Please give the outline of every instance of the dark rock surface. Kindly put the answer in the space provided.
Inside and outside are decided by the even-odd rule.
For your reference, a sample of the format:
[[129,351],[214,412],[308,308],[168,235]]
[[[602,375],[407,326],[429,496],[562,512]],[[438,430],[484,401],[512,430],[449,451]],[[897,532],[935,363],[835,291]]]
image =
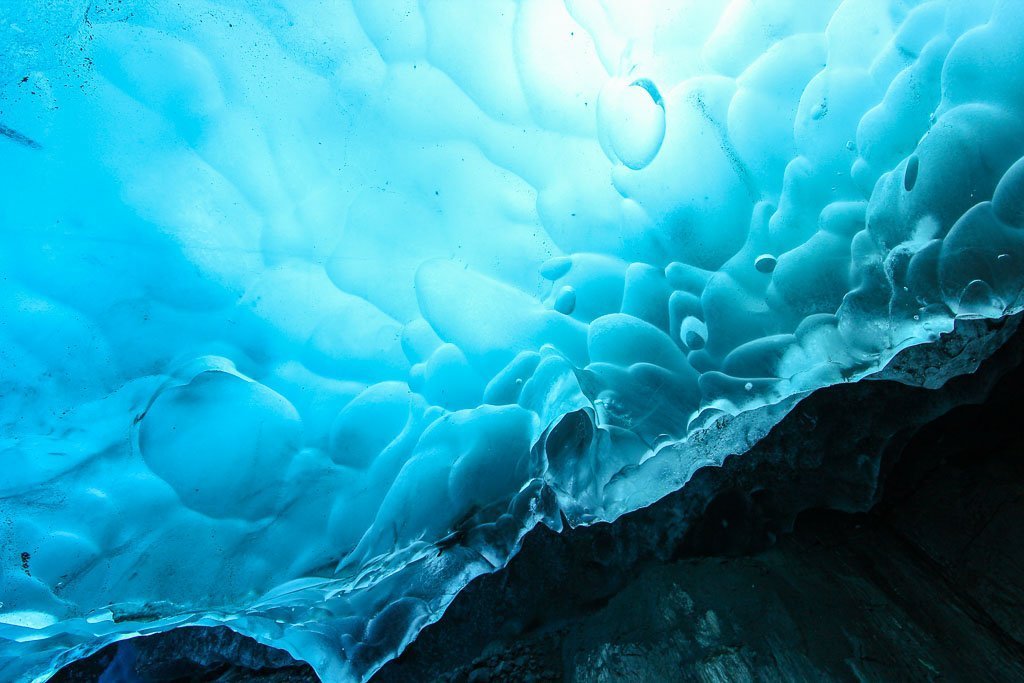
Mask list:
[[[403,655],[378,672],[373,683],[441,681],[685,681],[1024,680],[1024,434],[1018,424],[1024,414],[1024,333],[1019,332],[977,372],[932,391],[883,380],[836,386],[808,397],[751,452],[699,472],[686,489],[614,522],[560,533],[535,529],[506,570],[477,579],[458,596],[441,621],[427,628]],[[313,681],[312,671],[282,653],[220,629],[182,629],[113,646],[60,672],[55,681],[103,681]],[[970,332],[944,341],[948,356],[970,356]],[[928,367],[918,358],[907,367]]]
[[241,636],[226,628],[183,627],[159,635],[130,639],[106,648],[61,670],[50,680],[68,683],[141,683],[153,681],[240,683],[254,679],[266,683],[308,683],[319,681],[309,666],[296,661],[287,652],[264,646],[249,638]]
[[[375,683],[403,683],[420,680],[514,680],[621,681],[1024,680],[1024,438],[1016,417],[1024,414],[1024,370],[1019,367],[1024,336],[1019,333],[978,372],[931,391],[885,381],[834,387],[810,397],[750,453],[699,473],[685,491],[610,524],[578,529],[560,536],[543,529],[531,535],[507,570],[477,580],[460,595],[443,618],[374,678]],[[507,662],[520,662],[525,654],[527,666],[509,670]],[[871,511],[841,513],[822,508]]]

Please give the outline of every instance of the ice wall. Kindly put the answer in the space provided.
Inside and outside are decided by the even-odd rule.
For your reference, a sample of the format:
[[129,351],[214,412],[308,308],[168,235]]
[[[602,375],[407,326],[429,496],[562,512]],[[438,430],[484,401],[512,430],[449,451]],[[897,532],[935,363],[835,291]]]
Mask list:
[[365,678],[437,615],[473,576],[503,565],[531,526],[612,519],[684,485],[694,470],[746,449],[809,390],[871,376],[901,348],[935,339],[958,316],[996,318],[1019,310],[1024,273],[1024,6],[1019,0],[522,0],[187,0],[12,0],[0,3],[0,652],[0,680],[43,680],[62,664],[117,639],[186,624],[224,624],[301,656],[330,681]]

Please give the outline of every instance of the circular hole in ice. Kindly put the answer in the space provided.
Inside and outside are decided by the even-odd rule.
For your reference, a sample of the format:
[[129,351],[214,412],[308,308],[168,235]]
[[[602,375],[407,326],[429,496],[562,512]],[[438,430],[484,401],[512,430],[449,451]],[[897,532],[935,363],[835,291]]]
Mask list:
[[706,343],[707,333],[707,327],[704,322],[693,316],[687,316],[682,322],[680,326],[680,338],[689,351],[696,351],[704,348]]
[[617,79],[609,83],[602,92],[598,104],[598,121],[603,147],[610,158],[634,170],[640,170],[651,163],[660,149],[664,139],[666,128],[664,103],[660,92],[651,80],[642,77],[629,83]]
[[762,273],[770,273],[775,270],[777,263],[776,257],[770,254],[762,254],[756,258],[754,263],[756,270]]
[[912,155],[909,159],[905,170],[904,183],[905,191],[910,192],[916,184],[919,173],[920,165],[919,159],[916,155]]

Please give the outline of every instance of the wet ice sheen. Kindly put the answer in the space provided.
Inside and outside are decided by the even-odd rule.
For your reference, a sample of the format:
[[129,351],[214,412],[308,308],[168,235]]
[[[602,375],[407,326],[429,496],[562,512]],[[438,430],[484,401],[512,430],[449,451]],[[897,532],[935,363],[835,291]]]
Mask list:
[[41,0],[11,3],[0,14],[0,193],[0,511],[0,680],[44,679],[61,665],[117,639],[181,625],[222,623],[308,660],[327,681],[365,678],[404,646],[474,576],[504,564],[530,526],[610,520],[684,485],[694,470],[750,445],[808,391],[872,374],[901,348],[933,339],[960,316],[997,318],[1019,310],[1024,271],[1024,4],[1014,0],[788,0],[436,2],[303,0],[148,3]]

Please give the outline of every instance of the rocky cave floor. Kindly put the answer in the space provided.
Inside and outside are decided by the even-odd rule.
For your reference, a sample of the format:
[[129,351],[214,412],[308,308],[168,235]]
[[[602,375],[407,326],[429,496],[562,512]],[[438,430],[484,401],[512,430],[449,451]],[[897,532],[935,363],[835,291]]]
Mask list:
[[[687,490],[614,522],[557,534],[541,528],[526,536],[522,550],[503,571],[477,579],[458,596],[443,618],[373,677],[372,683],[520,681],[1024,681],[1024,407],[1024,334],[1019,332],[978,372],[932,392],[881,380],[834,387],[809,397],[751,454],[699,472]],[[258,681],[279,683],[317,680],[312,671],[283,653],[222,629],[185,628],[112,646],[59,672],[54,681]],[[875,502],[865,514],[835,511],[868,507],[863,500]]]

